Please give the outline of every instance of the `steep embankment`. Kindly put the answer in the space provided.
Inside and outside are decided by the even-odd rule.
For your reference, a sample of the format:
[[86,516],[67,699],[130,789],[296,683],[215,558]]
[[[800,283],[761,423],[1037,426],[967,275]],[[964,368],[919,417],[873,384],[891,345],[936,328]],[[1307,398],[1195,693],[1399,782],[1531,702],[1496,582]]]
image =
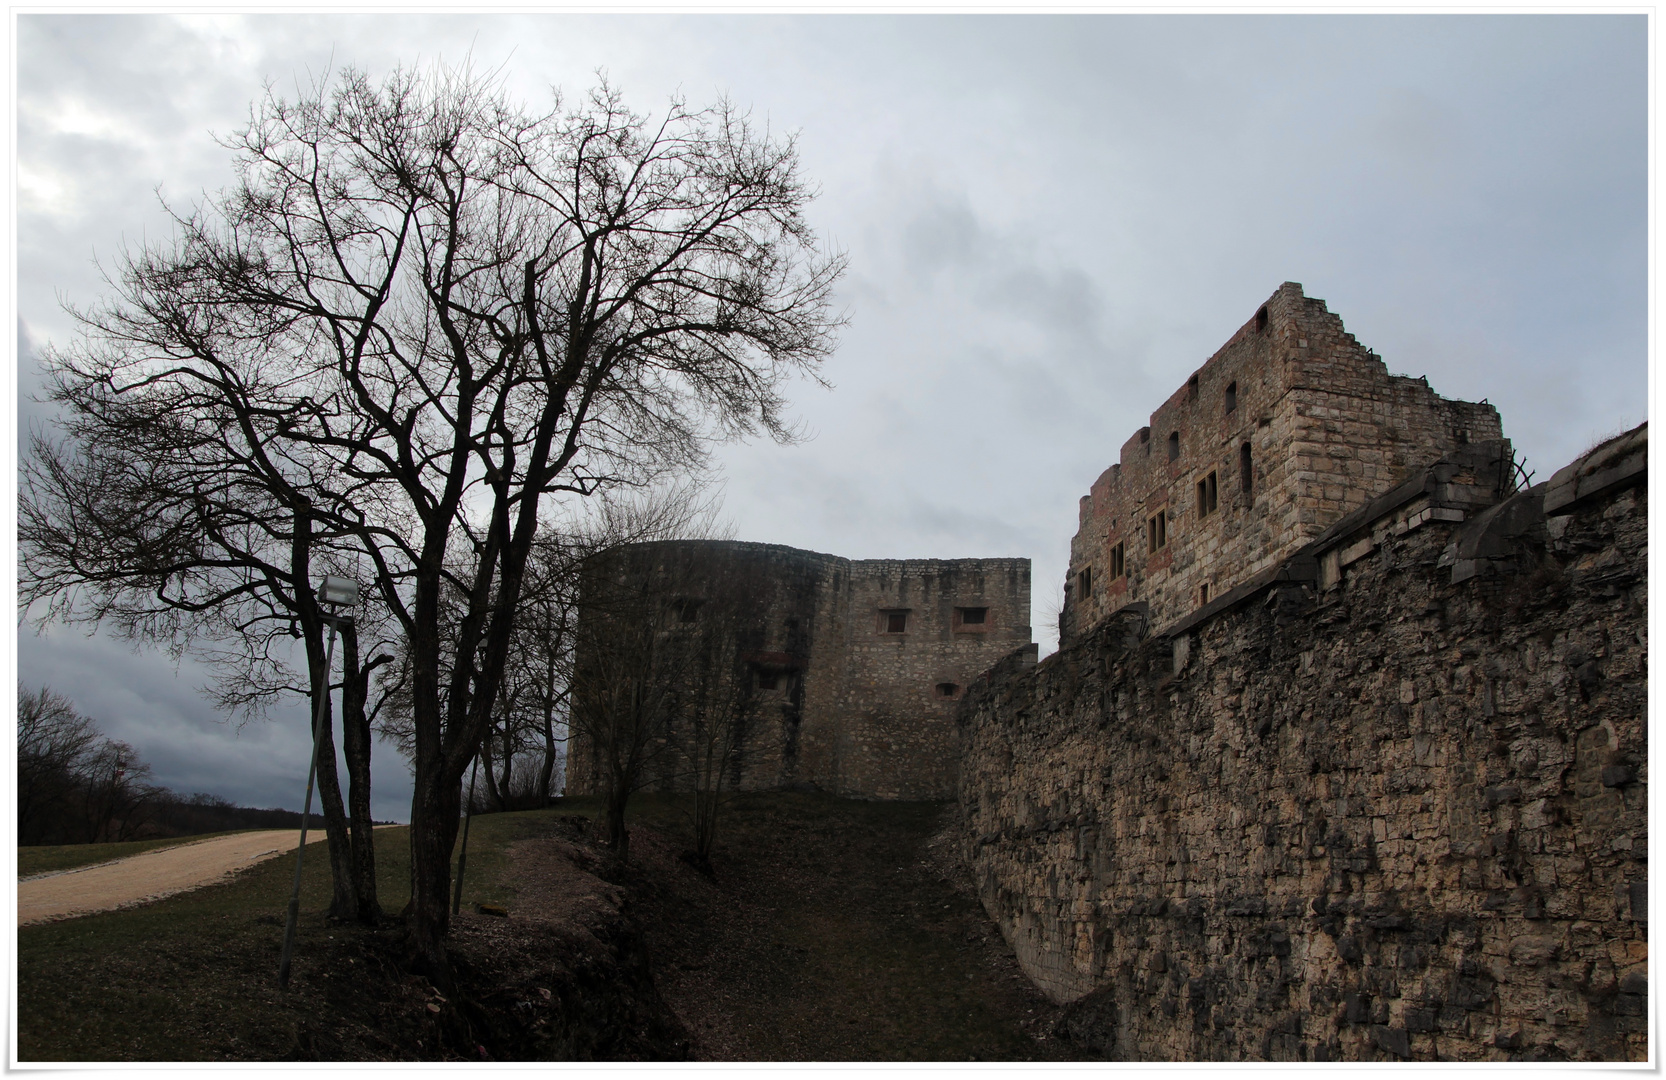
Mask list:
[[1050,1034],[1058,1012],[1022,975],[994,925],[979,907],[964,868],[955,863],[950,835],[941,831],[948,808],[942,804],[859,802],[803,793],[740,795],[724,813],[713,879],[702,876],[679,857],[688,844],[673,803],[646,800],[632,838],[631,864],[617,879],[631,894],[630,910],[645,929],[659,992],[691,1031],[694,1057],[710,1060],[1060,1060],[1084,1055]]

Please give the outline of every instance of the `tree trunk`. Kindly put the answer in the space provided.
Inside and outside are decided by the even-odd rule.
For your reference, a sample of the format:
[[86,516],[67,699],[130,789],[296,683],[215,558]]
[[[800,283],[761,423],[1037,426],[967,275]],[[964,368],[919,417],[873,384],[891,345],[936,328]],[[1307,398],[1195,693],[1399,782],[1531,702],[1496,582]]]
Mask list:
[[366,714],[369,671],[360,667],[356,627],[350,620],[342,626],[344,684],[343,697],[343,749],[349,780],[348,804],[350,823],[352,862],[352,885],[356,900],[358,921],[370,925],[378,923],[382,917],[376,886],[375,856],[370,798],[371,785],[370,764],[372,741],[369,719]]
[[499,784],[500,800],[500,808],[505,811],[509,811],[515,808],[511,805],[512,791],[513,748],[507,720],[505,726],[503,749],[503,773]]
[[[321,813],[325,819],[328,851],[332,876],[332,898],[328,914],[334,918],[356,920],[358,916],[356,893],[352,885],[353,863],[352,843],[340,788],[333,731],[333,711],[331,703],[326,699],[318,739],[317,786]],[[323,691],[328,694],[327,672]]]
[[[318,727],[312,749],[316,755],[316,784],[325,825],[332,880],[332,901],[328,912],[334,917],[352,919],[357,917],[356,897],[351,885],[351,843],[337,775],[330,693],[329,651],[325,636],[328,632],[311,585],[310,551],[312,536],[312,506],[304,497],[297,501],[290,553],[290,581],[307,654],[310,689],[308,718],[309,736],[315,723]],[[320,699],[323,703],[322,720],[318,714]]]
[[545,805],[549,804],[552,798],[553,774],[556,761],[556,744],[553,727],[555,665],[552,651],[547,659],[547,670],[543,696],[543,723],[544,751],[538,790]]
[[[492,743],[493,730],[489,728],[482,742],[480,754],[487,784],[487,807],[494,809],[505,809],[505,802],[497,784]],[[474,808],[469,807],[471,813]]]
[[625,813],[630,792],[628,786],[618,785],[608,792],[607,809],[608,844],[615,858],[622,862],[628,859],[628,849],[629,833],[625,826]]
[[426,769],[417,779],[413,799],[410,835],[412,876],[412,896],[406,909],[410,966],[443,989],[450,990],[451,974],[443,940],[449,929],[450,905],[451,859],[459,826],[461,782],[434,784],[438,778]]

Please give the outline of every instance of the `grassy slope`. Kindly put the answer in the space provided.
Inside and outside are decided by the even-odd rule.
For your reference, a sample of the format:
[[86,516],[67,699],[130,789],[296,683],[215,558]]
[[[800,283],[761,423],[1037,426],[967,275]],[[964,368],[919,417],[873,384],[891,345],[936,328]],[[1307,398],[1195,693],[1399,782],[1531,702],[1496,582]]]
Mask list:
[[[941,808],[931,804],[854,803],[803,794],[737,798],[720,828],[716,881],[707,881],[669,854],[688,845],[686,807],[680,798],[642,797],[633,804],[632,825],[649,827],[663,839],[640,842],[622,879],[637,894],[632,906],[647,931],[661,991],[700,1037],[706,1056],[732,1060],[1016,1060],[1057,1056],[1064,1048],[1031,1040],[1021,1028],[1046,1005],[1017,973],[975,901],[946,881],[924,850]],[[293,987],[282,994],[274,986],[293,860],[288,856],[259,864],[232,881],[137,908],[19,930],[18,942],[19,1060],[210,1060],[348,1056],[406,1057],[420,1032],[400,1027],[402,1013],[377,1002],[405,976],[386,967],[387,949],[363,949],[366,932],[327,924],[328,868],[322,847],[311,847],[306,862]],[[553,817],[600,812],[586,800],[571,800],[559,809],[479,817],[472,825],[463,902],[516,905],[508,843],[545,832]],[[408,898],[407,830],[377,831],[380,898],[385,911],[396,914]]]

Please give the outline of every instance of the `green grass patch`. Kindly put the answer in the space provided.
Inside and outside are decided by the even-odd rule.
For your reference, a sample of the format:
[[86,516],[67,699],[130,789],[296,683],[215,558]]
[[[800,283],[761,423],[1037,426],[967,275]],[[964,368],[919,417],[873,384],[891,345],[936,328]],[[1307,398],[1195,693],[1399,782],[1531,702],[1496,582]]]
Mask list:
[[18,848],[18,876],[23,877],[71,869],[127,857],[147,851],[193,843],[237,833],[264,830],[233,830],[229,831],[170,838],[122,842],[87,844],[26,846]]

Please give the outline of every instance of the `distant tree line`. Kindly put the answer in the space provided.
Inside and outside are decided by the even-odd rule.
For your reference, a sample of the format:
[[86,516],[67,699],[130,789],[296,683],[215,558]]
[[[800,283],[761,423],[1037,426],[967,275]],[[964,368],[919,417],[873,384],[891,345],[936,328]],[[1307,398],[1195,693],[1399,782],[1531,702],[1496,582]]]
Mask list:
[[[152,771],[130,744],[105,737],[93,720],[79,713],[67,699],[45,687],[31,691],[18,690],[17,839],[19,846],[110,842],[181,836],[254,828],[299,828],[302,815],[292,810],[243,808],[215,794],[181,795],[151,782]],[[310,825],[320,827],[324,819],[314,813]]]

